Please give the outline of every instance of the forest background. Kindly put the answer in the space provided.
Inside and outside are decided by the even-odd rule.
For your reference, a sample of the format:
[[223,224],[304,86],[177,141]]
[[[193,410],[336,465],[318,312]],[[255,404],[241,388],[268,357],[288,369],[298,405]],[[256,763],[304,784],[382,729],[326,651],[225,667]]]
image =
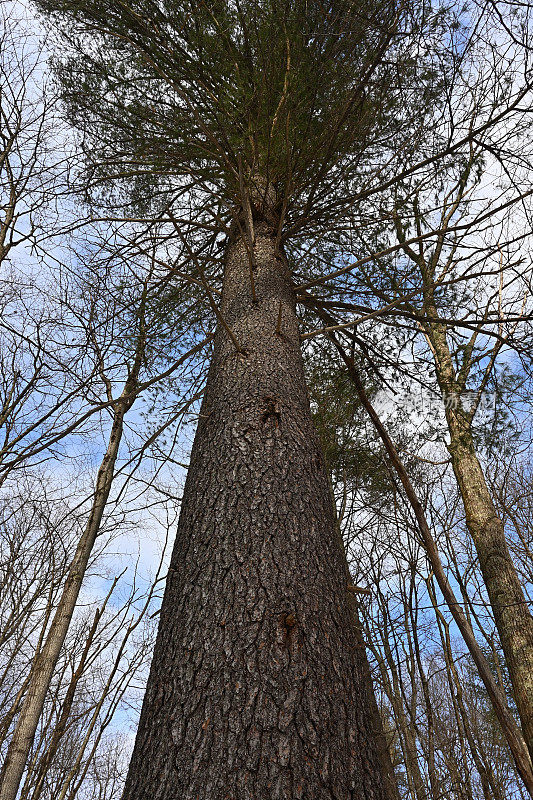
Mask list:
[[[322,117],[321,157],[294,159],[297,201],[284,197],[279,231],[291,263],[311,407],[326,459],[376,696],[400,796],[419,800],[528,797],[533,724],[531,627],[533,522],[531,443],[531,220],[532,174],[530,9],[514,2],[393,8],[380,57],[354,97],[359,108],[358,159],[349,140],[350,158],[332,167],[333,132]],[[154,643],[159,610],[216,324],[235,337],[220,311],[220,267],[232,210],[196,166],[191,178],[169,174],[157,150],[157,129],[170,126],[165,96],[143,119],[150,133],[136,144],[135,165],[119,160],[75,94],[81,78],[61,51],[61,35],[32,6],[9,0],[0,10],[0,358],[0,746],[4,759],[15,741],[27,743],[14,796],[31,800],[121,797]],[[283,77],[269,136],[281,148],[291,121],[287,109],[296,57],[283,41]],[[237,203],[250,208],[246,234],[253,241],[253,180],[242,152],[235,175]],[[495,574],[490,546],[502,557]],[[249,293],[255,292],[252,260]],[[392,27],[404,26],[397,41]]]

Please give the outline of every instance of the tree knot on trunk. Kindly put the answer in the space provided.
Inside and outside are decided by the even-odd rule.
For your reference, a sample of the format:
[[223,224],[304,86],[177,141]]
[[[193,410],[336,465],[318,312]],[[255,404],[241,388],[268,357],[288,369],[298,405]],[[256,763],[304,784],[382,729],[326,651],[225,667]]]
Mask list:
[[297,622],[296,618],[294,614],[289,612],[289,613],[285,612],[283,616],[283,622],[284,626],[288,631],[296,626]]
[[289,646],[291,642],[292,636],[297,625],[297,620],[294,613],[286,611],[281,614],[280,621],[280,628],[283,638],[283,643],[285,646]]
[[248,195],[254,220],[264,220],[273,223],[278,222],[276,213],[277,197],[275,186],[257,171],[254,170],[249,176],[248,181]]
[[261,419],[261,424],[264,426],[268,421],[272,419],[276,428],[278,429],[281,418],[280,403],[279,399],[268,396],[263,397],[263,399],[265,406]]

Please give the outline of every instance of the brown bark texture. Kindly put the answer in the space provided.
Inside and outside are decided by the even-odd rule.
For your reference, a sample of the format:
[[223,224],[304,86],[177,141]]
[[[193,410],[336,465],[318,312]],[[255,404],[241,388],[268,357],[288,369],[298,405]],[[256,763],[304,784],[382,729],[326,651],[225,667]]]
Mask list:
[[262,220],[255,225],[253,273],[256,302],[252,301],[250,249],[238,234],[227,245],[221,313],[234,338],[220,322],[183,496],[181,515],[161,612],[159,632],[123,800],[297,800],[363,799],[384,800],[387,796],[366,689],[361,684],[360,638],[357,634],[347,586],[345,556],[336,530],[326,469],[312,421],[304,374],[293,292],[286,262],[277,249],[275,232]]

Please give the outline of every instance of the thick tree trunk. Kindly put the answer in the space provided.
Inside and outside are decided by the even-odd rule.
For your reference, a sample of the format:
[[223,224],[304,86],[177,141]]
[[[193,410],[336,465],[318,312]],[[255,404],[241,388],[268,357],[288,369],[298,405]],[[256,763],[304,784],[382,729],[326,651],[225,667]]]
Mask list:
[[228,327],[220,323],[184,492],[180,520],[163,605],[153,662],[123,800],[237,800],[386,798],[386,794],[357,664],[357,638],[347,590],[344,554],[336,531],[326,470],[312,423],[304,376],[293,294],[285,262],[277,252],[274,232],[264,222],[257,224],[254,257],[255,304],[252,300],[249,259],[243,239],[236,237],[227,247],[221,312]]

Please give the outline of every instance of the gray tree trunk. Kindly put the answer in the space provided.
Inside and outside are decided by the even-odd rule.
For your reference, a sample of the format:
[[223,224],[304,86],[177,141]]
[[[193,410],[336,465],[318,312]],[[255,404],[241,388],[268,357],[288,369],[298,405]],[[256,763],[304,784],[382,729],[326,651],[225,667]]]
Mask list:
[[275,232],[264,222],[257,223],[254,253],[254,282],[257,301],[253,304],[248,251],[238,235],[227,246],[221,312],[242,353],[223,323],[219,326],[184,493],[179,525],[161,613],[160,625],[136,742],[123,797],[127,800],[231,800],[331,800],[384,800],[387,796],[366,692],[362,686],[357,636],[346,580],[346,561],[335,525],[326,469],[312,422],[306,388],[293,293],[285,260],[277,251]]
[[32,666],[28,686],[0,775],[0,800],[15,800],[35,736],[51,681],[72,619],[91,553],[98,534],[112,484],[115,464],[122,435],[125,415],[135,399],[135,391],[130,380],[114,408],[114,417],[107,449],[98,472],[93,502],[87,524],[78,544],[51,624],[41,649],[35,656]]
[[[475,447],[470,421],[461,406],[461,388],[458,383],[446,337],[446,327],[441,323],[433,323],[429,332],[434,350],[438,381],[446,402],[446,416],[450,438],[449,450],[453,469],[464,505],[467,526],[475,546],[483,579],[489,598],[510,678],[524,736],[530,755],[533,760],[533,617],[530,610],[507,544],[503,522],[493,502]],[[437,311],[434,305],[429,311],[436,317]],[[450,403],[455,398],[457,405]]]

